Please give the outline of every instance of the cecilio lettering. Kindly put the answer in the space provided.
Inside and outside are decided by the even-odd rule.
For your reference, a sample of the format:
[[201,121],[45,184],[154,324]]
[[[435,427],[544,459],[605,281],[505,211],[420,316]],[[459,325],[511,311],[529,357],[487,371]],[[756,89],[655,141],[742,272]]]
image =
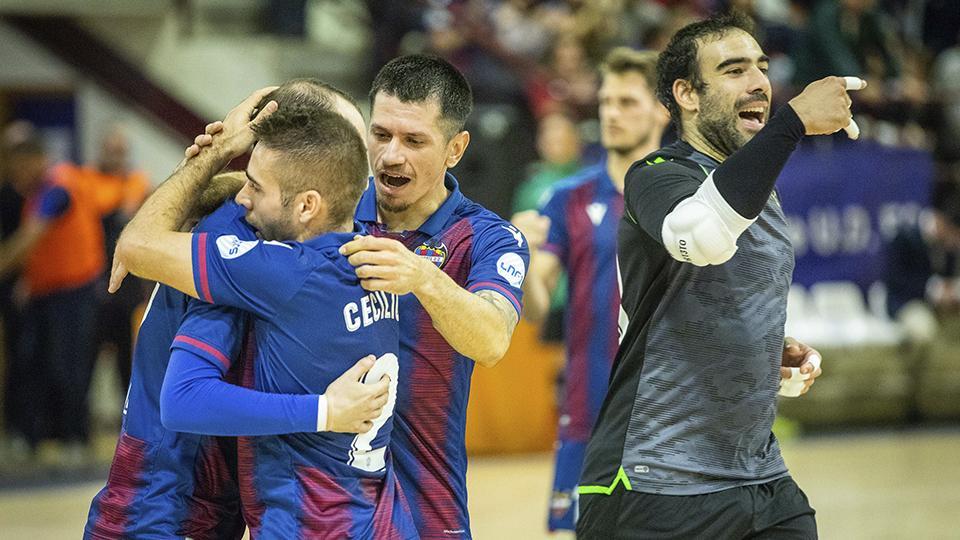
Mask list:
[[343,307],[343,314],[346,327],[349,332],[355,332],[361,328],[369,326],[378,321],[390,319],[399,321],[399,315],[398,311],[399,303],[397,295],[380,291],[373,291],[364,296],[357,302],[350,302]]

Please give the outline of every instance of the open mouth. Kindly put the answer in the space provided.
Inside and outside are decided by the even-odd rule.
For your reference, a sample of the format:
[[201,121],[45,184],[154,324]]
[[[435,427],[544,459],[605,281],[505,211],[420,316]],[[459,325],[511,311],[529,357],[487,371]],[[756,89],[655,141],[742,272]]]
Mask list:
[[401,188],[412,180],[408,177],[386,173],[381,173],[378,175],[380,183],[392,188]]
[[738,116],[745,121],[744,123],[748,129],[758,130],[762,128],[764,124],[765,111],[765,107],[761,107],[748,107],[739,111]]

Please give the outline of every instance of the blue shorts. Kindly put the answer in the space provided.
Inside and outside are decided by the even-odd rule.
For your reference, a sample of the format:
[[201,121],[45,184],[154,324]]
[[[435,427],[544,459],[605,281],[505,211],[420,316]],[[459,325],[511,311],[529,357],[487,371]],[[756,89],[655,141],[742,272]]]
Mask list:
[[578,500],[577,487],[582,469],[587,441],[558,440],[557,444],[554,482],[550,502],[548,521],[548,527],[549,531],[564,530],[574,530],[578,513]]

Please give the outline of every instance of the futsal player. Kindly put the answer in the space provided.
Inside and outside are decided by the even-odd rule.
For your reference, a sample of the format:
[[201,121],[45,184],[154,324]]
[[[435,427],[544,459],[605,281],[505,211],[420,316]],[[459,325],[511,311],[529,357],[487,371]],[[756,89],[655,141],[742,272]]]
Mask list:
[[[380,358],[372,370],[390,375],[390,399],[396,396],[397,298],[387,294],[370,294],[363,290],[338,248],[357,232],[352,219],[357,199],[365,186],[367,169],[365,148],[354,127],[339,115],[309,107],[284,107],[270,114],[277,104],[269,103],[255,124],[249,119],[262,90],[231,111],[211,146],[180,169],[151,197],[126,229],[118,245],[118,258],[131,272],[162,281],[204,301],[240,307],[254,314],[255,389],[275,393],[317,393],[353,363],[344,364],[343,356],[370,353]],[[272,538],[305,537],[411,538],[417,536],[395,480],[386,446],[393,426],[390,402],[365,434],[302,433],[253,439],[249,451],[252,493],[243,500],[252,536]],[[246,220],[257,228],[263,241],[246,242],[234,237],[176,233],[174,227],[200,189],[217,170],[255,143],[244,188],[236,199],[246,208]],[[311,407],[299,406],[289,413],[316,418],[316,400]]]
[[[131,385],[125,402],[122,429],[107,484],[93,500],[84,536],[91,539],[138,537],[240,538],[246,526],[240,517],[236,465],[236,446],[233,438],[202,437],[165,428],[162,424],[160,406],[161,388],[170,355],[171,343],[185,349],[193,349],[235,365],[228,378],[239,383],[243,354],[238,352],[248,323],[240,310],[211,306],[192,299],[189,314],[185,316],[188,304],[186,295],[159,284],[151,297],[138,334]],[[357,384],[357,372],[373,364],[365,359],[329,386],[324,396],[314,396],[317,414],[316,429],[340,430],[376,417],[368,413],[357,415],[377,394],[375,387]],[[315,80],[291,80],[269,95],[281,103],[299,103],[359,116],[358,110],[335,89]],[[244,210],[230,199],[198,225],[197,232],[216,231],[255,241],[255,231],[243,220]],[[202,194],[196,215],[201,215],[235,193],[245,181],[222,174]],[[320,416],[320,400],[328,402],[326,424]],[[265,402],[282,402],[286,396],[262,395]],[[282,427],[284,418],[278,414],[273,423]]]
[[[659,58],[657,95],[670,111],[681,140],[647,156],[628,171],[625,183],[625,210],[618,237],[619,268],[622,279],[621,345],[613,367],[609,390],[588,446],[579,490],[581,511],[577,526],[577,538],[817,538],[816,521],[806,496],[791,478],[772,432],[781,367],[788,350],[784,337],[786,302],[794,261],[787,225],[774,189],[779,172],[804,135],[830,134],[844,128],[856,135],[847,90],[861,89],[866,83],[856,78],[829,77],[813,83],[771,117],[771,88],[767,75],[768,59],[752,35],[750,22],[734,14],[688,25],[675,34]],[[818,370],[812,349],[801,355],[798,376],[810,376]]]
[[606,392],[610,369],[618,345],[617,324],[619,297],[616,268],[616,230],[623,212],[623,182],[627,169],[636,161],[658,148],[664,130],[669,122],[668,113],[655,97],[657,53],[637,51],[623,47],[611,50],[601,68],[602,78],[598,100],[602,142],[607,154],[601,163],[585,168],[552,188],[541,213],[534,210],[517,213],[511,220],[526,236],[531,248],[531,268],[524,284],[524,317],[535,322],[542,321],[550,308],[550,300],[562,271],[567,271],[570,292],[565,323],[567,359],[561,400],[554,480],[548,518],[548,530],[573,530],[577,513],[576,486],[580,476],[585,448]]
[[400,382],[407,389],[397,397],[395,433],[391,445],[400,481],[422,538],[470,538],[470,529],[467,505],[465,433],[466,409],[474,363],[493,367],[506,352],[521,309],[522,285],[529,257],[526,241],[515,227],[464,196],[450,170],[459,162],[471,138],[463,126],[472,108],[472,93],[466,80],[451,64],[433,56],[411,55],[391,60],[376,75],[370,94],[372,110],[368,141],[373,176],[355,215],[372,233],[342,247],[365,289],[401,295]]

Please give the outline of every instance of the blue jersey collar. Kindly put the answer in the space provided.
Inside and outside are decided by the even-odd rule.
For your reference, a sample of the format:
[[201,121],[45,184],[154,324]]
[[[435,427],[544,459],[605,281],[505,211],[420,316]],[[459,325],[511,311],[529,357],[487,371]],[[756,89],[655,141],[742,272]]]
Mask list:
[[[444,181],[444,185],[451,193],[441,205],[423,224],[418,227],[418,231],[431,236],[435,236],[443,231],[448,221],[462,201],[463,197],[457,181],[453,175],[447,172]],[[370,178],[367,190],[363,194],[359,202],[356,214],[357,220],[365,224],[378,224],[376,195],[374,179]]]
[[315,249],[323,249],[329,247],[339,247],[353,239],[355,235],[362,235],[367,234],[366,228],[361,223],[354,221],[353,232],[332,232],[324,233],[312,238],[305,240],[303,244]]

